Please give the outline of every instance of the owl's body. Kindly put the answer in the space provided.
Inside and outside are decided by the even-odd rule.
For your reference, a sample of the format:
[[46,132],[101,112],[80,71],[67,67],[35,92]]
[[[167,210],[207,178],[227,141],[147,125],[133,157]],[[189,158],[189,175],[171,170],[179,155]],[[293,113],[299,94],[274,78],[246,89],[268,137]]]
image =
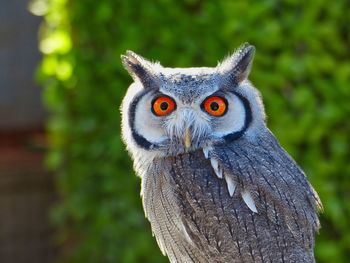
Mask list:
[[321,204],[317,195],[308,182],[303,172],[278,143],[265,124],[263,107],[259,94],[247,80],[254,49],[250,45],[245,45],[229,58],[215,68],[168,69],[149,62],[131,52],[123,58],[124,64],[135,80],[123,102],[123,133],[124,139],[134,159],[134,167],[142,181],[141,193],[146,216],[151,222],[152,230],[163,253],[169,257],[170,262],[221,262],[314,262],[313,250],[315,233],[319,227],[317,211]]

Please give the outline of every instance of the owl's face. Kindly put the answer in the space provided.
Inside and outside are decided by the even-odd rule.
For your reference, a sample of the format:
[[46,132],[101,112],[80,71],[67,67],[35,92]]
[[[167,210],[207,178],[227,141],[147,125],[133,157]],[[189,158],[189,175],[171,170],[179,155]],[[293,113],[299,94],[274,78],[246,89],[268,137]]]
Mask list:
[[259,94],[247,80],[254,52],[254,47],[248,45],[244,45],[230,57],[214,68],[165,68],[158,64],[154,64],[131,52],[127,52],[127,56],[122,56],[124,65],[135,81],[129,88],[122,105],[123,125],[123,136],[130,151],[134,154],[140,154],[151,153],[155,156],[165,156],[176,155],[193,150],[207,148],[216,144],[226,143],[237,139],[243,136],[253,136],[264,124],[264,113]]

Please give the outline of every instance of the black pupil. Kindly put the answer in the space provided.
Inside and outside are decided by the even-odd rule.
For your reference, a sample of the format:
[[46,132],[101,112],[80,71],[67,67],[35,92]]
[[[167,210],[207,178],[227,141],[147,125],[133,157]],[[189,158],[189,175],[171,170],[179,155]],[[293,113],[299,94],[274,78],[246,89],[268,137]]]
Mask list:
[[162,102],[160,105],[160,109],[164,111],[168,109],[168,103],[166,102]]
[[219,108],[219,104],[216,102],[211,102],[210,107],[211,110],[213,111],[217,111]]

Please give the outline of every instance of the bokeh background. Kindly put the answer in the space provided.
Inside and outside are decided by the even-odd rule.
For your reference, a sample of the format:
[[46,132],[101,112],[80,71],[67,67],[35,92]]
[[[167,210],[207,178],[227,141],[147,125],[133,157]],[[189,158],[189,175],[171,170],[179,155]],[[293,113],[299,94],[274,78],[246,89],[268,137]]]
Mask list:
[[[350,255],[350,81],[350,5],[348,0],[278,1],[239,1],[159,0],[155,1],[117,0],[35,0],[20,2],[29,4],[30,13],[42,18],[38,47],[43,57],[35,75],[43,93],[43,102],[49,114],[44,120],[45,132],[41,133],[46,140],[35,140],[37,148],[46,156],[44,165],[52,172],[44,172],[49,178],[45,189],[50,189],[49,204],[43,206],[48,215],[45,237],[54,244],[41,248],[42,253],[49,251],[51,256],[34,262],[118,262],[123,263],[150,262],[167,262],[158,249],[142,210],[140,196],[140,180],[133,174],[131,162],[121,141],[119,106],[131,79],[121,65],[120,54],[130,49],[150,59],[162,61],[162,65],[176,67],[201,66],[215,66],[218,61],[246,41],[256,46],[257,51],[250,79],[262,93],[266,108],[269,127],[287,150],[303,168],[323,201],[324,211],[321,215],[322,229],[317,237],[316,252],[317,263],[348,262]],[[0,242],[9,243],[8,238],[1,238]],[[18,260],[10,262],[31,262]]]

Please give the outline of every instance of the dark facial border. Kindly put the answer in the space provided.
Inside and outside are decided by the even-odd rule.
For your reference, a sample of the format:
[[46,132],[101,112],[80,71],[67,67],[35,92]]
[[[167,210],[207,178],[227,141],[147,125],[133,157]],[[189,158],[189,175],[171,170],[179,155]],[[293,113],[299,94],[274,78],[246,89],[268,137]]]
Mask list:
[[226,143],[229,143],[240,138],[244,133],[246,131],[252,120],[252,113],[250,104],[248,100],[240,94],[236,92],[232,91],[231,92],[235,95],[242,101],[245,111],[245,119],[243,128],[239,131],[234,132],[226,135],[223,137]]
[[129,111],[129,119],[128,119],[131,130],[132,136],[136,143],[142,148],[147,150],[152,149],[154,149],[158,147],[157,145],[150,142],[136,131],[135,128],[135,120],[136,108],[141,98],[149,93],[154,93],[154,90],[145,89],[141,93],[137,95],[130,106]]

